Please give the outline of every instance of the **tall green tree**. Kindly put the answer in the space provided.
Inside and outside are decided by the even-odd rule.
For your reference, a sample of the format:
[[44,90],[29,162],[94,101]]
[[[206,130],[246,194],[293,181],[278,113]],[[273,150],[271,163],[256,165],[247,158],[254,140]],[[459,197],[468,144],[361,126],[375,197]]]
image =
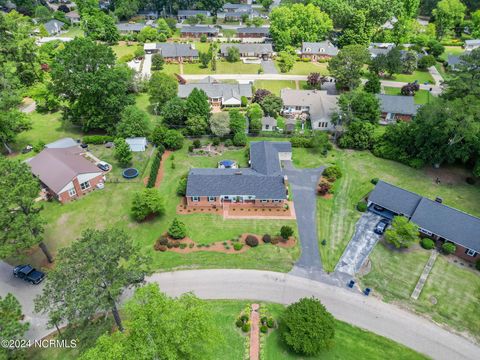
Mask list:
[[134,105],[129,106],[125,107],[121,114],[121,119],[116,128],[116,135],[124,138],[131,137],[145,137],[149,135],[151,130],[150,127],[150,121],[147,113],[140,109]]
[[408,17],[411,18],[415,18],[417,17],[420,4],[420,0],[403,0],[403,14]]
[[280,69],[281,72],[284,73],[289,72],[293,67],[295,63],[296,59],[296,55],[295,55],[288,51],[280,51],[278,54],[278,65]]
[[176,96],[166,102],[162,109],[160,113],[163,119],[163,123],[168,127],[175,128],[182,128],[184,125],[187,118],[188,112],[186,101]]
[[288,46],[299,47],[303,41],[309,41],[313,42],[317,41],[324,40],[327,35],[333,28],[333,23],[330,17],[316,6],[312,4],[305,5],[301,4],[295,4],[287,6],[280,6],[273,9],[270,13],[270,33],[277,49],[282,51]]
[[181,359],[197,360],[212,358],[213,352],[223,341],[222,335],[215,324],[210,308],[205,301],[200,300],[190,293],[184,294],[177,298],[171,298],[160,292],[158,284],[150,284],[137,290],[132,299],[125,304],[125,312],[128,319],[125,323],[127,331],[123,333],[118,332],[111,335],[104,335],[97,340],[97,345],[82,355],[81,360],[105,360],[118,357],[142,359],[164,359],[168,360]]
[[124,138],[120,137],[119,137],[115,139],[114,143],[115,147],[114,150],[114,155],[115,159],[119,162],[120,166],[125,167],[129,165],[131,163],[132,159],[132,153],[129,146],[126,142]]
[[169,75],[162,73],[157,72],[152,75],[149,82],[149,101],[153,108],[155,113],[158,114],[167,101],[177,96],[178,84],[175,78]]
[[19,254],[23,251],[38,244],[50,263],[54,261],[43,240],[44,224],[45,222],[41,215],[42,206],[34,200],[39,197],[40,185],[38,179],[33,176],[28,165],[26,163],[15,160],[10,160],[0,156],[0,226],[3,230],[0,234],[0,258],[4,258]]
[[408,248],[412,244],[419,239],[419,235],[418,228],[414,223],[410,222],[407,217],[401,216],[395,216],[392,221],[391,226],[386,230],[385,235],[385,240],[393,245],[397,248]]
[[234,135],[238,133],[245,133],[246,129],[246,122],[245,118],[238,110],[234,109],[233,109],[229,111],[229,120],[230,132]]
[[100,312],[111,311],[119,330],[123,332],[123,326],[118,310],[118,301],[124,290],[130,286],[135,286],[142,281],[147,269],[147,259],[140,254],[139,248],[135,246],[132,240],[124,231],[117,228],[102,230],[86,229],[80,237],[69,246],[59,250],[57,266],[49,272],[41,295],[35,297],[35,311],[44,314],[48,314],[50,321],[60,323],[64,321],[73,324],[90,319]]
[[441,0],[436,7],[432,12],[435,19],[436,30],[437,32],[437,37],[441,39],[446,36],[452,34],[456,27],[460,26],[464,18],[466,8],[464,4],[459,0]]
[[468,54],[461,55],[461,63],[457,66],[456,71],[451,73],[451,75],[445,82],[445,90],[442,94],[442,97],[449,99],[460,98],[470,95],[478,99],[480,98],[480,49],[476,49]]
[[120,38],[120,36],[113,17],[99,10],[95,10],[81,15],[81,26],[87,36],[94,40],[104,41],[109,44],[115,44]]
[[186,103],[187,110],[189,118],[193,116],[199,116],[205,118],[206,120],[210,118],[211,113],[211,109],[208,97],[204,91],[200,89],[194,88],[187,98]]
[[330,73],[336,80],[336,84],[338,88],[347,88],[351,90],[359,86],[361,81],[360,80],[362,73],[362,66],[369,61],[370,56],[365,46],[359,45],[349,45],[340,50],[340,52],[328,63],[328,69]]
[[[29,323],[22,322],[22,310],[19,301],[9,292],[3,299],[0,295],[0,341],[22,340],[25,333],[29,327]],[[16,358],[14,349],[8,349],[3,346],[0,349],[0,358],[5,359],[14,359]]]
[[261,102],[260,103],[260,104],[266,116],[277,117],[280,112],[283,106],[283,100],[279,97],[273,94],[268,94],[270,95],[265,96]]
[[129,91],[133,82],[133,71],[125,66],[115,65],[115,56],[110,48],[104,45],[98,44],[89,39],[77,37],[72,41],[65,44],[64,50],[60,51],[53,62],[51,73],[54,93],[63,99],[66,104],[63,111],[64,118],[82,126],[83,131],[98,129],[114,132],[121,115],[123,108],[134,103],[133,95]]
[[340,117],[342,120],[342,125],[346,125],[355,120],[377,124],[380,117],[380,108],[378,99],[374,94],[359,90],[347,92],[340,95],[338,102]]
[[145,220],[149,216],[154,215],[156,216],[164,214],[165,210],[163,198],[157,188],[147,188],[135,193],[133,198],[131,210],[133,216],[135,220],[140,221]]
[[115,0],[114,3],[114,13],[118,18],[123,20],[127,20],[136,15],[139,9],[140,1],[138,0]]

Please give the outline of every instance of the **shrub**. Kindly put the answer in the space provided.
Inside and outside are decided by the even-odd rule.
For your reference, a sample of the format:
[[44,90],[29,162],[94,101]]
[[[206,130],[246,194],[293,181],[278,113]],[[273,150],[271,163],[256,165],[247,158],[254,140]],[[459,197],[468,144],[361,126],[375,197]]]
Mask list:
[[476,181],[475,178],[471,177],[467,177],[466,180],[467,183],[471,185],[475,185]]
[[329,193],[331,188],[331,184],[323,179],[322,179],[318,186],[317,190],[318,194],[323,196]]
[[240,318],[244,324],[246,322],[249,320],[249,316],[247,314],[242,314],[240,317]]
[[180,243],[182,244],[179,244],[179,246],[181,249],[185,249],[187,246],[188,245],[184,243]]
[[191,154],[192,153],[194,149],[194,146],[193,145],[189,145],[188,150]]
[[182,239],[186,237],[186,227],[184,223],[180,221],[176,218],[174,218],[174,219],[168,230],[168,233],[172,238],[177,239]]
[[271,239],[271,244],[275,245],[279,243],[279,242],[284,239],[280,236],[276,236]]
[[185,196],[186,194],[187,182],[188,178],[186,174],[179,179],[179,181],[177,187],[176,192],[178,196]]
[[275,320],[272,318],[268,318],[267,323],[266,323],[269,328],[274,328],[275,326]]
[[201,141],[199,139],[195,139],[193,142],[193,147],[197,149],[201,147]]
[[433,240],[428,238],[424,238],[420,241],[420,245],[425,249],[430,250],[434,248],[435,244]]
[[367,204],[363,201],[359,201],[357,204],[357,210],[361,212],[365,212],[367,209]]
[[256,237],[252,235],[248,235],[245,241],[247,245],[251,247],[255,247],[258,246],[259,242],[257,238]]
[[234,135],[233,139],[233,143],[235,146],[242,147],[246,145],[247,143],[247,138],[245,133],[238,132]]
[[189,248],[193,248],[194,247],[194,243],[190,243],[189,246]]
[[159,244],[162,245],[167,245],[168,243],[168,238],[162,235],[158,240]]
[[476,265],[475,266],[478,271],[480,271],[480,260],[477,260]]
[[249,332],[250,330],[250,325],[249,323],[245,323],[244,325],[243,323],[242,330],[244,332]]
[[162,252],[165,252],[167,250],[167,246],[163,245],[159,246],[158,245],[158,250]]
[[287,225],[283,225],[280,230],[280,234],[283,239],[287,239],[291,236],[292,236],[294,232],[293,231],[292,227],[291,227]]
[[342,173],[339,167],[335,165],[329,167],[323,172],[323,176],[324,176],[330,181],[334,181],[342,177]]
[[98,145],[106,143],[106,142],[110,142],[114,140],[112,136],[100,135],[91,135],[89,136],[84,136],[82,139],[83,142],[87,144],[91,144]]
[[231,139],[227,139],[224,143],[224,144],[226,147],[230,147],[233,146],[233,143]]
[[372,184],[376,185],[378,183],[379,179],[380,178],[372,178],[371,181]]
[[158,173],[160,166],[162,153],[159,153],[160,149],[157,149],[151,165],[150,173],[146,187],[149,188],[153,188],[155,185]]
[[265,316],[264,315],[261,319],[261,324],[266,324],[267,320],[267,317]]
[[173,244],[169,242],[167,245],[167,246],[169,249],[173,248]]
[[136,221],[140,221],[145,220],[148,216],[153,215],[162,215],[165,211],[163,198],[156,188],[148,188],[134,194],[131,208],[131,212]]
[[263,235],[262,239],[264,243],[270,243],[271,241],[271,236],[268,234],[264,234],[266,235]]
[[260,331],[263,333],[267,333],[268,331],[268,327],[265,325],[263,325],[260,327]]
[[179,248],[180,247],[180,243],[176,242],[173,244],[174,248]]
[[220,139],[215,137],[214,139],[213,137],[212,144],[213,146],[217,146],[220,145]]
[[239,326],[239,328],[243,326],[244,324],[244,323],[241,319],[237,319],[235,323],[238,328]]
[[449,242],[445,242],[442,246],[442,250],[447,254],[451,254],[455,253],[456,249],[456,248],[455,244]]
[[311,146],[311,137],[309,137],[302,135],[294,135],[290,140],[292,147],[303,148],[310,148]]
[[237,242],[236,244],[235,242],[234,246],[233,244],[234,250],[239,251],[243,248],[243,244]]

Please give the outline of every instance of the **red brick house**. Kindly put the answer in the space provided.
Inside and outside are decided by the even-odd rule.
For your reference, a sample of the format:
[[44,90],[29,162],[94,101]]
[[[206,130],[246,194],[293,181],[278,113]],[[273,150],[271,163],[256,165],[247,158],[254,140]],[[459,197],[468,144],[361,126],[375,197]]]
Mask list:
[[265,27],[245,27],[243,28],[238,28],[237,31],[237,37],[242,38],[265,38],[269,36],[269,28]]
[[378,98],[381,112],[380,124],[385,125],[391,124],[397,121],[410,121],[416,116],[418,107],[414,101],[414,97],[412,96],[394,95],[378,94],[377,97]]
[[185,26],[181,28],[181,37],[184,38],[199,38],[203,36],[201,35],[204,35],[208,38],[210,38],[218,36],[219,30],[218,28],[210,26]]
[[63,203],[76,199],[96,189],[97,185],[104,182],[104,174],[95,164],[88,160],[82,155],[83,151],[78,145],[66,148],[47,148],[42,151],[36,156],[28,160],[28,164],[31,168],[32,173],[40,180],[45,191],[53,197]]

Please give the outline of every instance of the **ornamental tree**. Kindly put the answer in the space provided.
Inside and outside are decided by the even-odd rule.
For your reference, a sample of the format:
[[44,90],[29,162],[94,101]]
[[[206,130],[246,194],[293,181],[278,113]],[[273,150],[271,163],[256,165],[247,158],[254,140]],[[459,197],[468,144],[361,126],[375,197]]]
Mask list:
[[174,218],[168,230],[168,235],[175,239],[182,239],[186,237],[187,233],[185,224],[177,219],[178,218]]
[[177,96],[178,84],[175,78],[169,75],[160,72],[156,72],[151,76],[148,87],[149,91],[149,99],[150,103],[153,107],[155,114],[158,114],[167,101]]
[[310,356],[317,355],[323,350],[329,349],[334,345],[335,327],[335,319],[317,299],[313,298],[302,298],[297,302],[288,306],[281,318],[280,325],[280,330],[282,338],[288,346],[294,351],[299,354]]
[[114,144],[114,156],[115,158],[119,163],[121,167],[125,167],[129,165],[132,160],[132,153],[129,146],[126,142],[124,138],[118,137],[120,138],[115,139]]
[[133,216],[137,221],[141,221],[152,215],[156,216],[164,214],[165,210],[163,198],[159,192],[157,188],[146,188],[141,191],[134,194],[131,211]]
[[326,77],[321,75],[320,73],[314,72],[312,73],[310,73],[307,78],[307,84],[308,84],[310,88],[319,90],[323,84],[324,83],[327,81]]
[[385,240],[393,245],[397,248],[407,248],[413,243],[417,241],[419,237],[418,231],[418,227],[413,223],[408,221],[407,217],[399,216],[395,216],[392,221],[392,223],[385,233]]

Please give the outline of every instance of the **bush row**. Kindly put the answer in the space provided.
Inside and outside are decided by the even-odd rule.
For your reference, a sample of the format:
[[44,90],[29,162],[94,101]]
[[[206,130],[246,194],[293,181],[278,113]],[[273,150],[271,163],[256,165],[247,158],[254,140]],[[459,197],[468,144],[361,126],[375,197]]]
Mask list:
[[87,135],[82,138],[82,141],[87,144],[99,145],[103,144],[107,142],[113,142],[114,140],[115,139],[111,136],[103,135]]
[[155,185],[158,172],[158,171],[160,167],[161,159],[164,152],[164,147],[161,145],[159,145],[156,150],[154,158],[152,162],[151,167],[149,178],[147,184],[146,188],[153,188]]

